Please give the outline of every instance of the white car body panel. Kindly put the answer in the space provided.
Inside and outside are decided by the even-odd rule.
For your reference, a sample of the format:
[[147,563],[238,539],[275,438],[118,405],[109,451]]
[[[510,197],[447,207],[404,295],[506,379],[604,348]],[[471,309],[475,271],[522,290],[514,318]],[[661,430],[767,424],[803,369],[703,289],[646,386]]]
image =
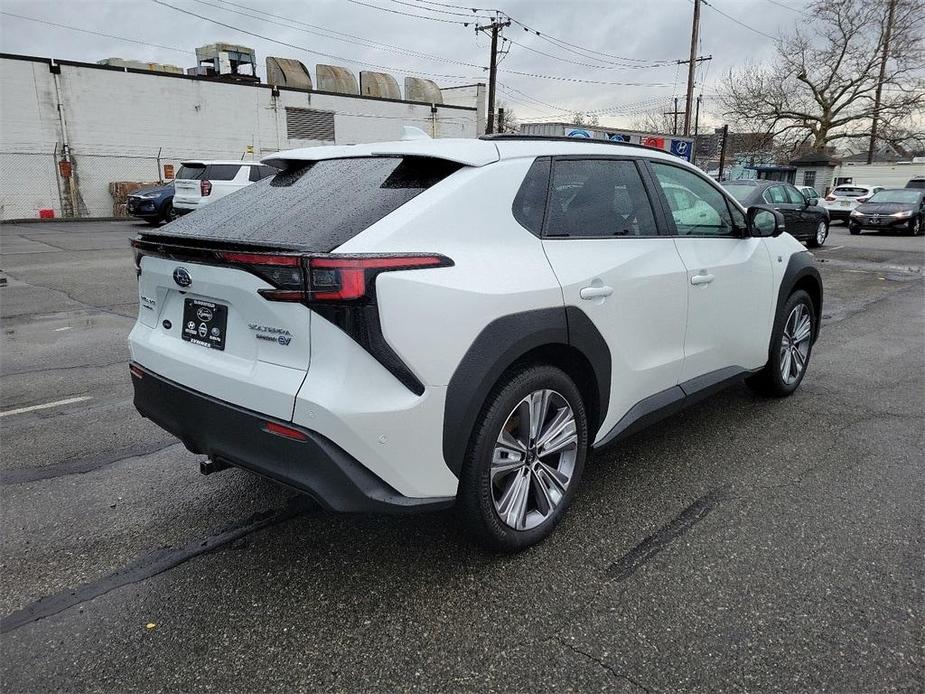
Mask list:
[[[512,214],[512,202],[536,156],[595,154],[646,157],[688,166],[666,152],[577,140],[567,141],[420,140],[293,150],[264,158],[264,163],[284,167],[298,161],[379,156],[439,157],[464,166],[335,248],[331,254],[434,253],[450,258],[452,266],[383,272],[375,279],[375,303],[383,340],[424,388],[421,394],[413,392],[331,318],[300,304],[265,300],[256,291],[272,286],[244,269],[143,256],[139,281],[140,315],[129,339],[133,361],[156,374],[202,394],[315,432],[331,441],[400,494],[415,499],[455,496],[459,481],[444,459],[444,423],[449,383],[475,340],[492,321],[526,311],[575,307],[584,312],[603,337],[611,354],[609,404],[592,439],[600,442],[637,403],[688,380],[727,368],[758,369],[766,362],[780,285],[791,256],[805,249],[787,233],[775,238],[681,237],[675,236],[541,239],[520,225]],[[210,349],[179,339],[185,298],[199,297],[229,306],[225,351]],[[287,345],[256,337],[260,327],[285,330],[292,338]],[[185,290],[174,283],[173,272],[179,264],[189,270],[194,282]],[[583,287],[612,287],[611,296],[582,299]],[[690,206],[696,222],[716,210]],[[233,184],[248,185],[248,167],[242,166]],[[713,275],[710,283],[691,285],[692,276]],[[221,181],[213,181],[212,201],[216,196]]]
[[[688,317],[684,348],[685,356],[681,382],[728,367],[738,367],[749,370],[762,366],[766,361],[776,294],[774,290],[770,259],[763,238],[727,238],[675,237],[674,242],[688,274]],[[704,284],[692,284],[690,280],[699,276],[712,276],[712,281]]]
[[[265,281],[243,270],[144,256],[139,281],[139,318],[129,337],[132,358],[163,377],[216,398],[268,415],[286,420],[291,419],[295,396],[309,366],[310,352],[309,334],[311,310],[298,303],[266,302],[256,290],[271,287]],[[221,351],[182,340],[184,298],[201,298],[228,306],[225,349]],[[288,344],[256,337],[263,332],[251,326],[285,329],[291,339]],[[194,280],[188,288],[181,288],[173,280],[173,272],[179,265],[186,269]],[[171,329],[164,328],[164,320],[170,321]]]
[[175,178],[174,183],[174,193],[173,206],[181,210],[194,210],[205,206],[251,184],[250,175],[250,167],[258,162],[204,161],[192,161],[181,164],[224,165],[232,165],[240,167],[233,180],[208,179],[212,185],[211,193],[206,196],[201,196],[200,179],[185,179]]
[[[868,197],[879,190],[883,190],[883,186],[876,186],[845,184],[846,185],[836,187],[824,198],[820,199],[820,204],[832,214],[843,216],[854,210],[861,203],[857,200],[861,197]],[[864,189],[868,192],[859,196],[853,195],[851,196],[839,194],[841,188]],[[835,200],[828,200],[827,197],[833,197]]]
[[[687,272],[669,237],[656,238],[570,239],[545,240],[543,245],[562,286],[565,303],[585,312],[598,329],[611,349],[611,387],[608,413],[604,417],[596,437],[601,438],[640,400],[678,384],[684,359],[684,329],[687,318]],[[606,287],[614,289],[610,297],[584,300],[579,295],[583,287]]]

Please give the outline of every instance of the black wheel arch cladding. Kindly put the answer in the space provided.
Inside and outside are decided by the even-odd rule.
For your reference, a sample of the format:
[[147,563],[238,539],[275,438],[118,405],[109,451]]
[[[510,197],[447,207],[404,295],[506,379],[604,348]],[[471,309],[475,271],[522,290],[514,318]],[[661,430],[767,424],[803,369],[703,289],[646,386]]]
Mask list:
[[[580,308],[570,306],[531,310],[499,317],[483,328],[461,360],[449,382],[446,395],[443,431],[443,451],[446,464],[455,475],[460,475],[473,427],[489,395],[505,371],[531,352],[546,347],[573,349],[582,354],[593,372],[593,384],[597,402],[586,404],[590,411],[599,413],[594,426],[598,426],[608,408],[611,376],[611,356],[608,346],[594,324]],[[596,432],[589,430],[592,438]]]
[[[775,316],[779,316],[787,300],[794,291],[802,289],[808,293],[814,305],[815,319],[813,329],[813,343],[818,338],[821,322],[823,302],[823,286],[820,273],[815,266],[812,254],[807,251],[792,254],[789,260],[779,288]],[[772,347],[769,343],[769,354]]]

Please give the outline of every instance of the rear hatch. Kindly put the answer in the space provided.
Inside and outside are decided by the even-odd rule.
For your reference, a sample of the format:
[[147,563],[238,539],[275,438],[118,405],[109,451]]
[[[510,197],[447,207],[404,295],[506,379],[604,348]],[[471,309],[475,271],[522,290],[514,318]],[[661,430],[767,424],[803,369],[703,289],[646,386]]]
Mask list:
[[230,181],[235,178],[240,168],[238,164],[209,164],[202,162],[184,162],[176,175],[175,182],[174,207],[178,202],[182,206],[197,206],[203,198],[211,195],[212,181]]
[[[308,291],[309,262],[331,263],[329,253],[459,168],[461,164],[433,158],[390,156],[323,160],[298,164],[189,215],[133,240],[139,273],[139,317],[130,337],[133,360],[162,376],[200,392],[281,419],[291,420],[295,397],[310,366],[310,333],[313,308],[319,300],[356,300],[339,291]],[[332,275],[331,265],[325,265],[321,276]]]

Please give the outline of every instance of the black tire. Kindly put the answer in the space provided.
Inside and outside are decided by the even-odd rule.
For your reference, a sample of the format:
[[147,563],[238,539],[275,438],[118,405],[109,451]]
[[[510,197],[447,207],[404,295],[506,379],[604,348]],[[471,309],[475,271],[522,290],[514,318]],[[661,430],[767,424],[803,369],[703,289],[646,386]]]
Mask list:
[[[811,248],[816,248],[820,247],[824,244],[828,237],[829,233],[829,225],[827,222],[825,225],[825,232],[823,237],[821,241],[818,240],[818,234],[814,231],[812,237],[811,235],[807,241],[807,246]],[[826,220],[820,220],[820,222],[824,222]],[[817,231],[818,229],[818,223],[817,225]]]
[[145,221],[147,224],[155,227],[159,226],[161,224],[161,220],[158,216],[157,218],[146,218]]
[[171,200],[164,203],[162,211],[162,219],[164,223],[168,223],[174,219],[173,209]]
[[861,231],[860,227],[852,225],[849,225],[849,233],[852,235],[860,235]]
[[[580,480],[588,450],[588,427],[586,409],[580,393],[572,380],[560,369],[546,365],[536,365],[506,376],[490,394],[476,422],[461,473],[457,501],[465,527],[477,541],[488,549],[505,552],[517,552],[538,543],[552,533],[571,503]],[[511,478],[498,475],[492,483],[492,463],[498,439],[517,406],[531,394],[543,390],[552,390],[568,404],[574,417],[577,442],[570,475],[559,500],[536,526],[523,529],[514,528],[503,520],[496,509],[496,496],[503,496],[504,482]],[[528,482],[529,503],[536,501],[540,494],[537,479],[525,465],[521,470]],[[533,516],[543,515],[538,505]],[[511,428],[508,433],[516,437]],[[550,407],[550,417],[555,416]]]
[[[818,316],[809,294],[802,290],[796,290],[788,299],[775,319],[771,340],[768,362],[762,370],[746,379],[746,383],[754,390],[764,395],[775,397],[789,396],[799,387],[805,375],[810,363],[814,338],[818,330]],[[811,320],[810,330],[803,368],[792,382],[785,382],[782,372],[782,362],[784,351],[782,346],[784,331],[791,316],[798,305],[803,305]]]

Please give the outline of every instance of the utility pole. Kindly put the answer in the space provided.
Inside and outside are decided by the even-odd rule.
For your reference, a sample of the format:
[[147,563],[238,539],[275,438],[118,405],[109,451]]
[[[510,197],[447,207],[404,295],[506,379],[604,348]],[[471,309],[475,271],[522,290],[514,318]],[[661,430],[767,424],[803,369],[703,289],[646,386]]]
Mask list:
[[491,49],[489,73],[489,86],[488,97],[486,134],[490,134],[494,132],[495,119],[495,94],[496,88],[497,54],[498,38],[503,28],[511,25],[510,19],[503,22],[501,22],[497,16],[489,25],[477,26],[475,31],[482,31],[486,33],[490,33],[491,39]]
[[720,183],[723,179],[728,136],[728,124],[725,124],[722,129],[722,140],[719,165],[718,181],[719,179]]
[[887,22],[884,35],[883,48],[878,81],[876,89],[870,140],[867,159],[867,163],[871,164],[873,161],[876,143],[880,110],[882,89],[889,55],[889,49],[891,37],[895,6],[895,0],[889,0],[887,18]]
[[679,98],[675,97],[673,110],[668,112],[664,112],[664,115],[669,116],[673,116],[673,133],[671,134],[678,135],[678,115],[684,112],[678,110],[678,99]]
[[692,103],[693,97],[697,47],[699,36],[699,31],[701,0],[694,0],[693,20],[688,71],[688,77],[684,123],[684,136],[690,135],[690,117],[692,110]]
[[699,112],[702,99],[702,95],[698,95],[696,99],[693,140],[691,158],[691,163],[695,165],[696,161],[699,127]]

